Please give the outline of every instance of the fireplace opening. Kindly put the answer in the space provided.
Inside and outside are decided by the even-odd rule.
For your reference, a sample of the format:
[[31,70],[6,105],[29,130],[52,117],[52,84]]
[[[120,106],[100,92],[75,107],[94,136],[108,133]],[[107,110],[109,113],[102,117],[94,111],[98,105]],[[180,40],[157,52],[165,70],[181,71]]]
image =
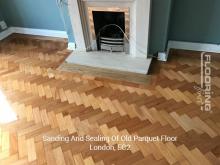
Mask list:
[[99,11],[93,11],[93,16],[94,24],[96,39],[97,46],[97,50],[104,50],[117,52],[121,52],[125,51],[124,37],[125,31],[125,13],[123,12],[119,12]]

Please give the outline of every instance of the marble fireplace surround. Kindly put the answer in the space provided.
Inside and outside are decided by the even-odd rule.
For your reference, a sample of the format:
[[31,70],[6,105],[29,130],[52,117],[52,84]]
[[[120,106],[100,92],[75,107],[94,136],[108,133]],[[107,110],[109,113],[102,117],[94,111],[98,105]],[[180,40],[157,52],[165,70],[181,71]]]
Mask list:
[[[70,63],[74,63],[81,64],[85,65],[90,64],[90,66],[101,67],[105,67],[105,63],[107,68],[113,69],[115,68],[121,70],[134,72],[141,73],[147,73],[150,65],[151,59],[147,59],[148,49],[149,28],[150,20],[150,16],[151,0],[68,0],[68,7],[73,30],[75,39],[76,49],[67,59],[66,61]],[[95,54],[94,49],[95,42],[93,22],[91,13],[93,11],[110,11],[114,12],[121,11],[125,13],[125,32],[129,39],[129,54],[120,54],[117,60],[125,58],[131,58],[127,61],[135,61],[137,57],[139,62],[134,62],[139,68],[138,64],[141,60],[140,59],[141,57],[144,63],[145,61],[147,66],[140,64],[140,66],[146,66],[143,68],[133,69],[129,69],[129,65],[133,64],[128,62],[127,66],[120,68],[120,66],[115,66],[114,59],[110,58],[112,64],[107,65],[106,62],[97,60],[95,57],[96,61],[92,61],[88,62],[88,57],[84,63],[83,58],[86,58],[86,55],[90,55],[94,54],[97,56],[102,54],[98,52]],[[106,53],[101,59],[105,60],[104,56],[108,56],[112,54]],[[115,56],[114,52],[112,57],[116,57]],[[81,58],[77,58],[78,55]],[[99,65],[100,62],[103,65]],[[89,59],[92,59],[91,56]],[[76,52],[80,52],[79,54]]]

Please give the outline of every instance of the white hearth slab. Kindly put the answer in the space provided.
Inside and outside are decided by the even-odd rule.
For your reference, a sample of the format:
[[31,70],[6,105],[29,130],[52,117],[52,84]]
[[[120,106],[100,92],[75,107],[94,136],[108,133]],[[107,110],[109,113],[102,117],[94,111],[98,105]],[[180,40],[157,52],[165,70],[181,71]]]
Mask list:
[[132,72],[136,73],[147,74],[151,63],[152,58],[147,58],[133,57],[128,55],[124,53],[117,53],[92,51],[94,52],[82,52],[74,51],[66,60],[66,62],[74,64],[84,65],[93,67],[97,67],[125,71]]

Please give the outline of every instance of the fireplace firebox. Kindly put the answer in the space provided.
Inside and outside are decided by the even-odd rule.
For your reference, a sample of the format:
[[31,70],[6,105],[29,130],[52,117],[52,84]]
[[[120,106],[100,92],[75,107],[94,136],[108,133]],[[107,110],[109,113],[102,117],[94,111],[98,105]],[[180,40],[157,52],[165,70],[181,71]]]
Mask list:
[[92,13],[93,15],[94,25],[96,40],[97,46],[97,50],[101,50],[118,51],[124,51],[124,45],[125,25],[125,14],[124,12],[120,12],[100,11],[93,11]]

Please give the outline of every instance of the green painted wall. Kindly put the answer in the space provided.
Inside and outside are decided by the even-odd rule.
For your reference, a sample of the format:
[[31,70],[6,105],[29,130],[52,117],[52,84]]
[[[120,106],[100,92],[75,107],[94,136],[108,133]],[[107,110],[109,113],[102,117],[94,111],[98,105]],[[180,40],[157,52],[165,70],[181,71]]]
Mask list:
[[69,35],[69,40],[73,42],[74,40],[71,24],[68,14],[68,11],[66,6],[63,7],[62,10],[66,24],[66,29],[65,27],[60,14],[59,9],[56,3],[56,0],[0,0],[0,9],[5,20],[8,25],[9,26],[13,26],[29,28],[45,29],[54,30],[62,30],[62,31],[67,29],[68,37]]
[[220,0],[152,0],[151,26],[150,33],[149,47],[149,51],[151,54],[156,53],[159,51],[166,51],[167,43],[168,40],[174,40],[181,41],[194,42],[209,43],[220,44]]
[[220,42],[220,0],[174,0],[173,8],[171,16],[169,39],[170,40],[184,41],[193,42],[212,43],[219,44]]
[[151,17],[150,31],[149,46],[149,52],[152,54],[156,53],[160,51],[165,51],[167,43],[168,38],[169,26],[170,14],[172,7],[172,0],[152,0]]

